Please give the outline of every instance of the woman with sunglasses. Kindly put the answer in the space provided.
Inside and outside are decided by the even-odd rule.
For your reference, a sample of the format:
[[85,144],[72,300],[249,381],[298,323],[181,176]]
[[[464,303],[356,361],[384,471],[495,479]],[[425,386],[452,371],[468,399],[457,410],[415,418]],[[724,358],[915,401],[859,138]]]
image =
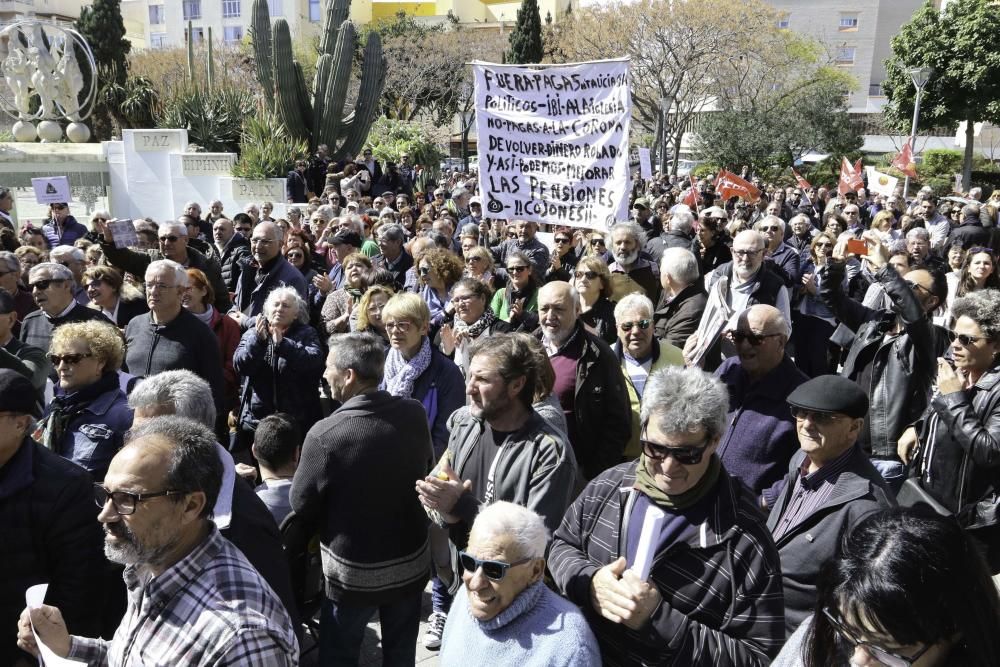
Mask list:
[[799,290],[800,299],[796,311],[793,316],[793,330],[792,339],[795,350],[795,361],[798,368],[810,378],[832,372],[832,365],[837,356],[829,341],[837,326],[838,322],[823,300],[819,296],[822,277],[821,269],[827,265],[833,255],[836,239],[826,232],[822,232],[814,237],[810,245],[809,257],[802,269],[801,286]]
[[372,269],[371,260],[360,252],[353,252],[342,261],[345,278],[344,286],[340,289],[330,292],[326,298],[321,310],[321,333],[328,335],[350,331],[350,321],[357,318],[353,310],[370,284],[370,276]]
[[869,514],[845,537],[837,555],[825,565],[818,580],[816,611],[790,638],[771,667],[839,667],[849,665],[895,667],[987,667],[1000,664],[1000,598],[974,542],[953,519],[911,509],[898,508]]
[[71,322],[55,328],[49,350],[49,358],[58,376],[57,394],[47,407],[45,416],[40,425],[41,437],[37,440],[48,449],[87,469],[96,481],[102,481],[115,454],[123,446],[125,434],[131,427],[133,415],[120,384],[118,373],[124,357],[124,342],[121,333],[109,322],[95,321]]
[[952,339],[950,354],[938,359],[936,388],[928,407],[915,427],[908,428],[898,441],[898,454],[904,462],[911,463],[920,487],[940,505],[942,510],[956,514],[964,527],[976,529],[970,533],[984,551],[991,573],[1000,573],[1000,526],[996,522],[998,481],[1000,477],[1000,290],[984,289],[957,299],[951,308],[955,322],[950,332]]
[[[323,305],[327,294],[333,286],[327,275],[318,272],[312,263],[313,256],[312,244],[303,233],[292,229],[292,233],[288,235],[284,254],[287,261],[302,273],[306,281],[307,297],[310,313],[310,324],[315,327],[319,325]],[[326,287],[326,291],[323,291],[322,287]]]
[[480,281],[489,286],[492,291],[498,289],[506,283],[502,277],[495,272],[495,266],[492,254],[485,246],[474,246],[467,251],[464,258],[465,264],[464,277],[472,278]]
[[611,274],[605,262],[594,256],[587,256],[580,260],[570,282],[578,292],[580,300],[580,311],[579,318],[584,325],[610,345],[614,345],[618,338],[615,322],[614,306],[610,299],[612,292]]
[[499,319],[509,323],[513,331],[532,332],[538,325],[538,288],[530,260],[526,254],[516,250],[507,254],[505,266],[509,282],[504,289],[497,289],[489,306]]
[[571,229],[560,229],[554,233],[553,238],[554,249],[550,256],[550,264],[545,273],[543,282],[561,281],[571,282],[572,276],[579,261],[573,242],[573,234]]
[[596,231],[590,233],[587,237],[586,246],[584,252],[584,257],[594,256],[598,257],[607,265],[610,261],[610,252],[607,247],[607,242],[604,234]]

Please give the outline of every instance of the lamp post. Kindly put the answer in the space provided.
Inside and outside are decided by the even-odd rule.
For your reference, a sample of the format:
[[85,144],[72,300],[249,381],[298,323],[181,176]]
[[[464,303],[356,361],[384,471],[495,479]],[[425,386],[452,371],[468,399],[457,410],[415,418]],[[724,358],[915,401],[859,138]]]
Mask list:
[[660,102],[660,122],[662,130],[660,138],[659,153],[659,171],[661,175],[666,175],[666,164],[667,160],[666,151],[668,140],[667,132],[669,112],[672,105],[672,98],[669,96],[662,96]]
[[[933,73],[933,68],[926,66],[908,69],[908,72],[915,87],[916,92],[913,118],[911,128],[911,134],[909,139],[911,147],[911,154],[915,155],[915,141],[919,117],[922,94],[925,87]],[[910,178],[907,174],[904,181],[903,199],[905,203],[908,192]]]

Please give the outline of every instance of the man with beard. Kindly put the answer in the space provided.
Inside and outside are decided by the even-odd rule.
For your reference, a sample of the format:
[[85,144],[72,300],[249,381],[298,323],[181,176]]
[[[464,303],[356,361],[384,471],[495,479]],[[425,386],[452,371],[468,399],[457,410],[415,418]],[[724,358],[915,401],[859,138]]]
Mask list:
[[125,565],[124,577],[129,593],[128,609],[112,640],[70,635],[58,607],[43,605],[23,611],[18,626],[18,646],[37,655],[38,651],[33,632],[57,655],[96,664],[180,665],[185,664],[298,665],[298,645],[289,617],[275,594],[238,549],[220,535],[210,516],[221,484],[222,471],[211,430],[193,421],[176,417],[158,417],[133,429],[131,441],[113,458],[103,485],[94,485],[94,496],[105,533],[105,554],[109,560]]
[[646,234],[636,222],[619,222],[611,228],[611,251],[614,261],[609,264],[613,292],[611,300],[616,302],[626,295],[633,293],[643,293],[654,303],[658,303],[661,289],[657,266],[655,262],[640,256],[640,251],[646,244]]
[[536,222],[519,220],[513,223],[517,237],[506,240],[490,249],[496,262],[505,264],[510,253],[517,251],[521,252],[527,256],[532,265],[535,276],[537,282],[542,283],[545,271],[550,267],[550,256],[548,248],[535,237],[538,227]]
[[576,290],[567,282],[553,281],[539,289],[538,302],[540,336],[555,374],[553,393],[559,401],[568,423],[568,436],[584,478],[588,480],[622,461],[625,448],[631,436],[631,410],[618,358],[603,340],[588,331],[579,320],[580,299]]
[[427,517],[413,492],[413,480],[425,476],[433,464],[431,437],[423,405],[414,399],[397,397],[378,388],[383,375],[385,357],[382,342],[373,334],[351,333],[332,337],[324,376],[341,407],[329,417],[314,424],[306,437],[290,491],[291,507],[311,533],[318,531],[323,551],[325,595],[320,618],[319,664],[357,665],[367,623],[378,611],[382,632],[383,657],[386,665],[414,665],[422,592],[430,574],[431,556]]
[[460,551],[466,547],[473,522],[482,507],[501,500],[528,507],[540,515],[549,531],[554,531],[572,499],[578,477],[575,457],[563,434],[548,423],[532,407],[538,369],[528,334],[510,333],[477,339],[471,346],[469,371],[466,383],[469,406],[455,412],[449,423],[449,446],[434,473],[416,482],[417,494],[434,521],[448,530],[452,544]]

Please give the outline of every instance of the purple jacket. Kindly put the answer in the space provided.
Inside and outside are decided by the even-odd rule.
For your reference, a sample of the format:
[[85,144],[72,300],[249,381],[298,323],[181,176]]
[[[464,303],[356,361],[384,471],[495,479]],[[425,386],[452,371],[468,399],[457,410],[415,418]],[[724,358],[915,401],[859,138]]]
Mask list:
[[790,459],[800,449],[794,422],[786,398],[793,390],[808,379],[786,355],[778,366],[756,383],[752,385],[737,356],[728,358],[714,374],[727,385],[730,399],[730,409],[727,419],[728,427],[722,437],[717,451],[727,472],[746,486],[757,496],[763,496],[769,508],[780,491],[779,485],[787,472]]

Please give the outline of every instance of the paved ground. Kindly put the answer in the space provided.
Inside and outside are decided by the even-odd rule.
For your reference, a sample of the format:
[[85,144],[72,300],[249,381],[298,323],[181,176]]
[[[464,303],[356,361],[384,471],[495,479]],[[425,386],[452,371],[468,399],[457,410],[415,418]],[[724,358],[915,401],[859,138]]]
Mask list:
[[[359,667],[380,667],[382,663],[381,656],[381,634],[377,616],[369,625],[365,637]],[[437,651],[430,651],[424,648],[420,642],[427,627],[427,618],[430,614],[431,603],[429,584],[423,595],[420,630],[418,640],[415,664],[425,667],[437,667],[439,663]],[[305,650],[309,651],[302,659],[301,663],[302,667],[318,667],[318,651],[309,649],[314,646],[308,637],[303,643]]]

